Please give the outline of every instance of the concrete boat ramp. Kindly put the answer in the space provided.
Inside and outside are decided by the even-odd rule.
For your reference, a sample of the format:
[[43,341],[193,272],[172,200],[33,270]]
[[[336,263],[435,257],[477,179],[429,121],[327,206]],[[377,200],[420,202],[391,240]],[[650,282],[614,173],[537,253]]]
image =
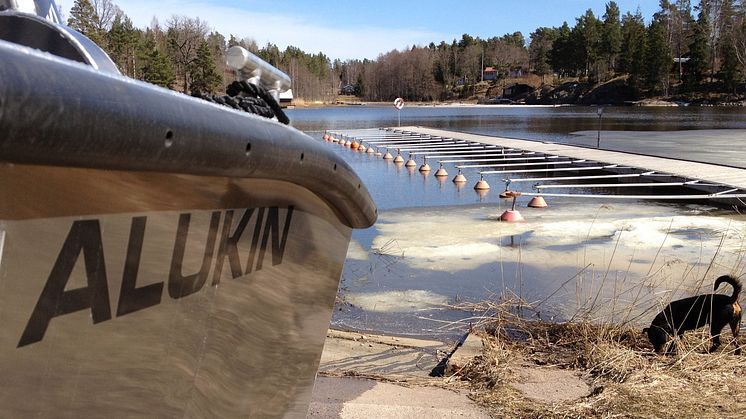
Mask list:
[[409,127],[332,131],[327,133],[328,140],[349,146],[358,145],[360,150],[396,156],[400,162],[409,157],[408,164],[418,164],[422,173],[425,162],[434,168],[451,166],[458,170],[474,170],[486,181],[504,183],[506,189],[543,196],[614,199],[708,201],[723,205],[743,207],[746,196],[746,169],[729,166],[562,144],[464,133],[413,126]]
[[[383,419],[442,418],[485,419],[491,417],[490,412],[469,398],[470,390],[468,383],[459,377],[461,371],[483,353],[483,339],[479,334],[469,333],[455,344],[422,339],[330,330],[327,335],[307,419],[358,419],[379,418]],[[517,359],[509,364],[513,378],[508,384],[533,402],[546,404],[577,401],[590,394],[591,388],[576,372]],[[432,377],[433,370],[441,371],[442,376]]]

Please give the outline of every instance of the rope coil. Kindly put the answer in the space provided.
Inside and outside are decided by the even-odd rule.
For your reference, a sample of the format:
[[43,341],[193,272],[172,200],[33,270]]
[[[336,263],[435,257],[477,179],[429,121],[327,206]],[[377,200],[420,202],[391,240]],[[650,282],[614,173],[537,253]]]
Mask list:
[[270,119],[276,117],[278,121],[284,124],[289,124],[289,119],[275,99],[265,88],[248,82],[244,81],[234,81],[227,87],[226,91],[227,95],[214,95],[196,90],[192,92],[192,96],[218,104],[261,116]]

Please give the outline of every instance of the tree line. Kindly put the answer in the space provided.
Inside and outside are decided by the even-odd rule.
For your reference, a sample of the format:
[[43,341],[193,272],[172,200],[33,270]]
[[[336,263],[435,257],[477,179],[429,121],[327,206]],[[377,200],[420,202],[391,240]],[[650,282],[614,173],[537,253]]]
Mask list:
[[323,53],[310,54],[290,45],[283,51],[272,43],[259,48],[254,40],[214,32],[205,20],[175,15],[162,25],[155,18],[148,28],[136,28],[124,12],[110,0],[75,0],[67,23],[100,44],[127,76],[188,93],[193,90],[215,93],[222,91],[233,75],[225,66],[225,52],[230,46],[241,45],[288,74],[292,78],[295,97],[311,101],[331,101],[343,86],[352,87],[354,94],[365,100],[386,101],[398,97],[418,101],[469,97],[483,80],[485,67],[492,67],[500,78],[531,73],[541,77],[542,83],[553,84],[569,79],[600,83],[619,78],[641,96],[668,96],[675,93],[716,91],[735,93],[743,83],[746,72],[746,0],[701,0],[693,5],[691,0],[661,0],[657,11],[647,24],[640,11],[622,13],[615,1],[605,4],[605,13],[597,18],[590,8],[571,25],[566,22],[557,27],[541,27],[531,32],[528,42],[520,32],[484,39],[464,34],[461,39],[390,51],[372,60],[332,60]]
[[613,1],[606,4],[604,16],[597,18],[590,9],[576,20],[575,26],[571,28],[565,23],[561,27],[539,28],[532,33],[529,48],[531,69],[538,75],[557,74],[561,76],[585,77],[592,82],[602,82],[620,75],[626,75],[628,84],[644,94],[668,96],[675,85],[680,93],[705,89],[732,92],[742,83],[746,65],[746,10],[743,1],[729,0],[701,0],[694,7],[690,0],[660,0],[658,9],[647,26],[640,12],[621,14],[618,5]]
[[241,45],[271,64],[286,72],[292,78],[294,94],[307,100],[330,100],[336,94],[335,79],[329,58],[322,53],[309,54],[291,46],[281,52],[276,45],[270,44],[259,48],[254,40],[246,38],[240,39],[233,35],[226,37],[220,33],[212,30],[207,22],[198,18],[174,15],[163,24],[154,19],[148,27],[143,29],[135,27],[131,19],[112,0],[75,0],[66,24],[85,35],[102,47],[125,75],[161,86],[189,93],[196,90],[206,93],[224,92],[226,85],[233,81],[233,74],[225,65],[225,54],[228,48],[235,45]]

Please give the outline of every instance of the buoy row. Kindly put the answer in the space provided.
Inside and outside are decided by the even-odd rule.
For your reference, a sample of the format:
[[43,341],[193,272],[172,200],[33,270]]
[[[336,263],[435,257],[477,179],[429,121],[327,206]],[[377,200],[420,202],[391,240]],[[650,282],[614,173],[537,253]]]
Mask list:
[[[324,141],[338,143],[353,150],[364,152],[378,156],[382,155],[384,160],[391,160],[398,165],[404,164],[408,168],[414,168],[417,164],[411,153],[405,164],[399,148],[395,157],[386,149],[385,155],[371,145],[367,147],[355,139],[351,140],[344,138],[338,138],[328,133],[323,136]],[[511,209],[505,211],[500,215],[500,220],[506,222],[520,222],[525,221],[520,212],[515,209],[516,201],[518,197],[522,196],[522,192],[508,190],[506,186],[506,190],[500,193],[499,197],[503,199],[512,199]],[[482,174],[473,189],[481,195],[486,194],[490,187]],[[534,208],[547,208],[548,206],[546,202],[542,196],[534,196],[527,205],[527,207]],[[459,186],[468,181],[459,168],[457,175],[451,181]],[[423,163],[418,170],[422,173],[429,173],[431,168],[427,161],[427,157],[423,157]],[[448,177],[448,173],[440,162],[440,166],[434,175],[438,178]]]

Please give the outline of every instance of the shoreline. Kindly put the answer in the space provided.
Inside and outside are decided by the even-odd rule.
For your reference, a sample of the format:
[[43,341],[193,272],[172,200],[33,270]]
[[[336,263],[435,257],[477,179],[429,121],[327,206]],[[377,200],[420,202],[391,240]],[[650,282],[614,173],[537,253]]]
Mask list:
[[[731,102],[701,103],[693,103],[677,101],[669,101],[654,99],[645,99],[628,104],[620,105],[594,104],[498,104],[486,104],[473,101],[441,102],[406,102],[405,107],[431,107],[454,108],[462,107],[475,108],[546,108],[569,107],[589,108],[601,106],[604,107],[648,107],[652,108],[681,107],[707,107],[730,108],[739,108],[746,107],[746,101]],[[353,101],[341,103],[315,101],[313,102],[307,102],[293,103],[289,109],[334,108],[341,107],[393,107],[393,102],[362,101],[358,103]]]

